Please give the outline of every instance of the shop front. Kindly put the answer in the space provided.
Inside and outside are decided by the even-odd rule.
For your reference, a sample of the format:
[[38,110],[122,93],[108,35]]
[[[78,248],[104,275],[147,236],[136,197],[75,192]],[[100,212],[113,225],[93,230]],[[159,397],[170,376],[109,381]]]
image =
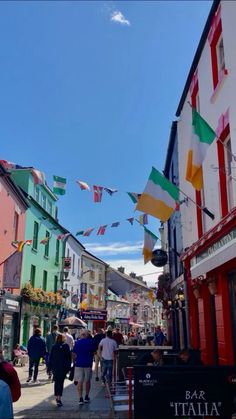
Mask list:
[[86,311],[81,311],[81,319],[85,321],[86,322],[88,326],[88,330],[90,330],[93,334],[93,331],[97,331],[99,328],[103,328],[103,330],[106,326],[107,316],[107,311],[105,310],[84,310]]
[[0,297],[0,346],[3,350],[5,360],[11,360],[12,358],[13,350],[15,346],[19,341],[19,327],[20,319],[21,301],[21,297],[19,296],[8,293],[6,293]]
[[187,251],[183,258],[187,274],[189,301],[189,318],[191,339],[191,343],[194,348],[200,348],[203,362],[210,365],[231,365],[235,363],[236,359],[236,250],[236,230],[235,226],[236,214],[235,210],[223,219],[220,223],[207,233]]

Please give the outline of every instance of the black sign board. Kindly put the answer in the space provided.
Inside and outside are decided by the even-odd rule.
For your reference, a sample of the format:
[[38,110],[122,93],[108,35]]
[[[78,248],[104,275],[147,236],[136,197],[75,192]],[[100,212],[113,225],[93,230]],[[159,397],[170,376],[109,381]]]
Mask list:
[[178,417],[193,418],[212,417],[216,418],[231,419],[233,411],[233,400],[236,396],[236,367],[212,367],[208,366],[188,367],[182,366],[148,367],[134,366],[134,419],[141,419],[145,418],[152,419],[156,418],[169,419]]

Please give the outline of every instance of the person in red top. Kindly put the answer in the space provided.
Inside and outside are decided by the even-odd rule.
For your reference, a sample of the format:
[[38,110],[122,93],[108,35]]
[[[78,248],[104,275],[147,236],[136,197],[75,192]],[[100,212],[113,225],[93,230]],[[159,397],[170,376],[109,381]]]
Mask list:
[[12,401],[15,402],[20,398],[21,394],[21,385],[16,371],[12,365],[8,362],[4,360],[3,353],[2,349],[0,347],[0,379],[7,383],[9,385],[12,397]]
[[117,327],[115,330],[115,332],[113,332],[113,336],[112,337],[116,342],[118,346],[125,343],[124,342],[124,341],[122,333],[120,333],[120,329]]

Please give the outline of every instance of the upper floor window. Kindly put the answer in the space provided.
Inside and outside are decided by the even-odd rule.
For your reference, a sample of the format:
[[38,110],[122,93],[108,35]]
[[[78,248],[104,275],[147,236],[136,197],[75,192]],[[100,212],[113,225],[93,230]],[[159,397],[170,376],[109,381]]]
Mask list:
[[222,81],[224,74],[227,74],[227,71],[225,67],[225,60],[224,47],[222,31],[221,12],[221,7],[219,7],[212,21],[212,22],[208,37],[208,40],[210,44],[211,53],[212,75],[213,83],[214,91],[221,81]]
[[33,243],[32,248],[35,250],[39,249],[38,248],[38,236],[39,226],[38,222],[35,221],[34,223],[33,238]]
[[[49,257],[49,244],[50,240],[49,239],[45,245],[44,255],[45,257]],[[49,231],[46,231],[46,238],[48,239],[50,238],[50,234]]]
[[226,178],[227,192],[228,204],[228,208],[229,210],[233,208],[233,191],[232,166],[232,162],[233,160],[232,155],[231,138],[229,137],[225,142],[225,146],[224,150],[225,154],[225,170]]
[[47,289],[47,271],[43,270],[43,281],[42,288],[45,292]]
[[224,47],[222,35],[217,44],[216,52],[217,50],[217,59],[218,69],[218,73],[223,70],[224,70],[225,66],[225,62],[224,49]]
[[59,257],[60,245],[60,241],[61,240],[57,239],[56,243],[56,247],[55,262],[57,264],[59,264]]
[[18,240],[18,235],[19,219],[19,214],[15,211],[14,215],[13,228],[13,240],[16,241]]
[[52,215],[52,203],[49,199],[48,202],[48,208],[47,209],[49,214]]
[[33,288],[35,287],[35,283],[36,271],[36,267],[35,265],[31,265],[30,277],[30,281]]
[[34,193],[35,192],[34,194],[35,196],[35,199],[38,203],[40,200],[40,191],[38,187],[36,185]]
[[73,254],[72,259],[72,274],[76,273],[75,272],[75,254]]
[[41,199],[41,204],[44,209],[46,209],[47,202],[46,195],[42,194]]

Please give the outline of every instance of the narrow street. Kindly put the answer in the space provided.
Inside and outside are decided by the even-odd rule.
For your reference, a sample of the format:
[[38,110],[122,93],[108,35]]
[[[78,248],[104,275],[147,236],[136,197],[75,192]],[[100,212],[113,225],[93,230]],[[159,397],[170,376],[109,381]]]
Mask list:
[[91,393],[91,403],[79,407],[78,400],[77,390],[72,381],[66,380],[62,401],[63,401],[63,405],[60,409],[55,404],[53,384],[48,382],[46,371],[44,366],[40,366],[39,374],[38,376],[39,384],[27,384],[26,381],[28,375],[28,371],[27,367],[17,367],[17,372],[22,385],[22,395],[18,402],[14,403],[14,415],[15,419],[30,418],[30,419],[39,418],[45,418],[49,419],[54,418],[86,418],[91,419],[95,418],[100,419],[111,417],[109,399],[105,397],[106,390],[101,386],[101,382],[96,382],[94,377],[92,378]]

